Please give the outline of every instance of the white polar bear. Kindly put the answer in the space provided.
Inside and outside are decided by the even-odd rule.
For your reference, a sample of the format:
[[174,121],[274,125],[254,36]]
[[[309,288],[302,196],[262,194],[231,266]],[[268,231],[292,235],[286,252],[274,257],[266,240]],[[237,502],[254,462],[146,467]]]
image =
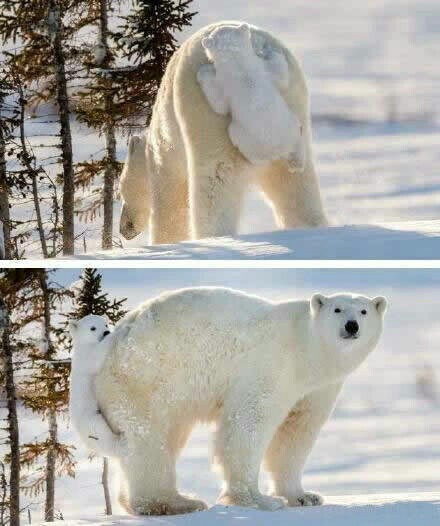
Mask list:
[[[202,65],[198,73],[198,79],[206,96],[212,107],[217,113],[225,115],[231,112],[231,122],[228,130],[231,141],[252,164],[264,164],[283,159],[289,161],[288,167],[293,173],[297,168],[303,170],[304,156],[300,123],[296,116],[290,109],[280,92],[280,87],[286,89],[288,82],[288,63],[282,54],[272,50],[263,59],[256,55],[252,45],[250,28],[247,23],[240,26],[223,26],[216,29],[201,42],[213,64]],[[256,114],[264,126],[255,126]]]
[[[199,81],[219,66],[217,60],[221,60],[221,53],[215,53],[215,64],[211,63],[204,45],[223,28],[240,28],[239,22],[221,22],[203,28],[183,43],[170,60],[162,81],[153,110],[151,121],[145,136],[145,159],[137,155],[132,163],[130,150],[126,162],[135,168],[126,167],[122,176],[120,191],[123,202],[120,225],[120,233],[130,240],[149,226],[151,244],[168,243],[214,236],[232,235],[237,233],[244,195],[251,184],[257,184],[273,208],[279,228],[288,228],[326,225],[327,221],[322,204],[318,180],[313,163],[310,110],[306,81],[298,61],[286,47],[271,34],[254,26],[249,26],[251,44],[256,56],[250,56],[250,67],[256,68],[267,89],[273,95],[274,119],[266,108],[262,115],[247,112],[245,131],[252,129],[252,115],[254,133],[247,138],[244,133],[238,133],[244,150],[248,139],[253,150],[256,142],[268,143],[268,135],[261,134],[270,120],[271,141],[282,141],[280,159],[256,165],[249,161],[231,141],[229,131],[232,119],[230,113],[222,114],[214,110]],[[293,151],[290,167],[296,163],[295,173],[290,173],[288,161],[282,158],[292,145]],[[262,91],[258,86],[249,86],[250,98]],[[280,109],[286,106],[286,114],[281,116]],[[238,113],[239,109],[234,101],[233,112]],[[280,121],[278,134],[276,119]],[[286,136],[292,133],[291,142]]]
[[[113,334],[113,347],[96,381],[99,405],[112,427],[126,434],[129,454],[120,460],[129,493],[122,498],[131,512],[142,514],[177,514],[205,508],[204,503],[180,495],[176,486],[176,461],[195,424],[200,421],[216,422],[215,459],[224,479],[224,490],[218,501],[223,504],[255,507],[271,510],[285,506],[321,504],[321,496],[304,492],[301,482],[302,470],[319,432],[331,411],[344,380],[373,350],[381,334],[386,301],[383,297],[373,298],[344,294],[327,297],[316,293],[310,301],[291,301],[275,303],[229,289],[213,288],[195,288],[166,293],[141,305],[118,324]],[[257,486],[262,459],[273,480],[273,496],[263,495]]]
[[96,375],[102,366],[109,350],[108,339],[109,331],[107,321],[103,316],[89,315],[78,321],[70,321],[69,326],[73,343],[73,351],[71,365],[69,409],[71,421],[83,442],[91,451],[107,457],[119,457],[126,452],[126,442],[120,435],[114,433],[100,412],[96,398],[95,381]]

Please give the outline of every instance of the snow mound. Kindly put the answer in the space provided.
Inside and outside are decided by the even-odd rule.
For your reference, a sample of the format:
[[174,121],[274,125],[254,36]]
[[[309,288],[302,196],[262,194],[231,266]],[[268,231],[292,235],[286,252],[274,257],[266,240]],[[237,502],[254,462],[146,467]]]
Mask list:
[[434,221],[414,221],[369,225],[336,226],[323,228],[276,231],[267,233],[242,235],[236,238],[228,237],[212,238],[169,245],[130,247],[117,248],[109,251],[99,251],[76,255],[75,259],[126,259],[130,260],[169,259],[185,260],[190,259],[217,259],[222,260],[237,259],[338,260],[342,259],[353,260],[365,259],[370,260],[382,259],[389,260],[402,259],[406,260],[437,259],[440,252],[440,220]]
[[87,518],[79,520],[67,520],[58,522],[58,526],[151,526],[159,524],[166,526],[182,525],[201,526],[215,525],[215,526],[248,524],[254,526],[266,526],[270,524],[276,526],[321,526],[327,524],[342,526],[370,526],[374,524],[382,526],[413,526],[417,524],[425,526],[438,526],[440,519],[440,493],[417,493],[410,494],[355,496],[334,497],[328,498],[328,503],[323,506],[302,508],[289,508],[279,511],[267,512],[245,508],[216,506],[206,511],[184,515],[160,517],[148,517],[114,516],[98,518]]

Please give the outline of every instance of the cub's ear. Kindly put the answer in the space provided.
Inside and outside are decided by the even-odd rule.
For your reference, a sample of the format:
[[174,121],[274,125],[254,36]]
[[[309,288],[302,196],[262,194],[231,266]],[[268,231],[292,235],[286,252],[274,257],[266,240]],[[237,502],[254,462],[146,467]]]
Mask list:
[[378,312],[382,315],[386,312],[387,306],[387,301],[385,297],[379,296],[374,298],[373,299],[372,301]]
[[210,50],[214,48],[215,47],[214,40],[213,38],[208,36],[202,39],[202,45],[206,50]]
[[78,322],[76,321],[69,321],[68,327],[71,334],[74,334],[78,328]]
[[239,32],[243,35],[248,35],[250,32],[250,26],[246,23],[241,23],[238,28]]
[[312,310],[314,313],[318,313],[325,303],[327,299],[324,295],[320,294],[314,294],[311,299],[311,306]]

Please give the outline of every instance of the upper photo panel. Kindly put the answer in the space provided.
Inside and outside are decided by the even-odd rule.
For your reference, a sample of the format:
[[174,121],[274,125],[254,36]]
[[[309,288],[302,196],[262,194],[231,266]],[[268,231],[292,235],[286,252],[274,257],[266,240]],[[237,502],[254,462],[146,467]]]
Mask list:
[[438,55],[440,47],[440,2],[432,0],[347,1],[343,0],[282,0],[276,4],[267,0],[165,0],[0,0],[0,254],[3,259],[340,259],[440,259],[440,101]]

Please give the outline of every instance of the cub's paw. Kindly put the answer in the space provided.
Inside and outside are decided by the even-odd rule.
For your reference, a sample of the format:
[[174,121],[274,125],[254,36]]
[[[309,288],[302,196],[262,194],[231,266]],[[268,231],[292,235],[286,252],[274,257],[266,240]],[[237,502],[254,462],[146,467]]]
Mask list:
[[322,505],[324,501],[322,496],[316,493],[309,492],[305,492],[299,495],[293,496],[289,496],[288,501],[288,505],[292,507],[301,506],[315,506]]

